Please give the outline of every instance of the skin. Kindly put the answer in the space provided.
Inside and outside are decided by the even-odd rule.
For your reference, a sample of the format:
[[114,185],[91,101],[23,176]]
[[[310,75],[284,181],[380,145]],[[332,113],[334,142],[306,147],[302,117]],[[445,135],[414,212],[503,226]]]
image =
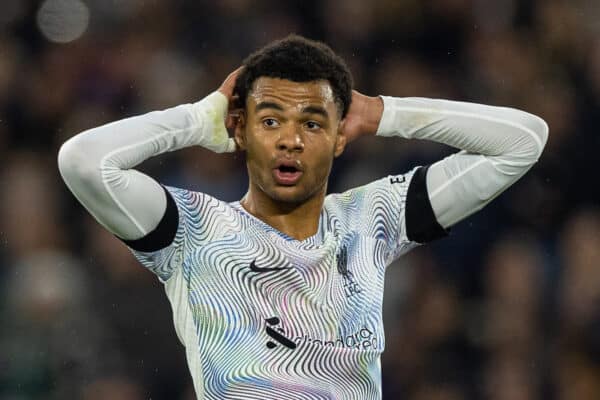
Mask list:
[[[225,125],[233,132],[238,149],[246,152],[246,160],[249,177],[249,190],[240,203],[248,212],[287,235],[298,240],[303,240],[317,233],[319,219],[327,189],[327,184],[334,158],[342,154],[347,143],[361,136],[375,134],[383,111],[383,104],[380,98],[365,96],[353,90],[351,106],[345,118],[341,119],[341,111],[335,100],[328,81],[295,82],[279,78],[261,77],[254,82],[243,111],[231,108]],[[302,171],[300,179],[293,184],[281,184],[275,177],[274,169],[282,162],[292,163]],[[233,88],[241,67],[228,76],[219,89],[234,104]]]

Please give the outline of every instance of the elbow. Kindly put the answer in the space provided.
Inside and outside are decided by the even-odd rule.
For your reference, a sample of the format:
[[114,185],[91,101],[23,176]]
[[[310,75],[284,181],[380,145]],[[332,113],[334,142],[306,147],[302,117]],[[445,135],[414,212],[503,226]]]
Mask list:
[[82,142],[80,137],[76,136],[66,141],[60,148],[57,157],[58,169],[63,179],[68,186],[78,181],[90,180],[96,174],[99,169],[95,168],[93,159],[87,154],[86,147]]
[[506,152],[511,154],[512,162],[523,167],[530,167],[538,161],[546,145],[548,139],[549,129],[547,123],[541,118],[533,114],[523,111],[513,109],[514,114],[512,115],[510,124],[514,135],[514,140],[512,147]]
[[532,161],[535,162],[539,159],[545,147],[548,140],[549,128],[545,120],[538,116],[528,113],[523,113],[525,114],[521,123],[527,129],[527,133],[531,136],[535,143],[531,155]]
[[548,140],[549,129],[547,123],[541,118],[535,115],[519,110],[514,110],[514,113],[510,119],[511,131],[511,143],[504,153],[494,158],[494,164],[497,169],[502,171],[505,175],[519,175],[533,166],[540,158]]

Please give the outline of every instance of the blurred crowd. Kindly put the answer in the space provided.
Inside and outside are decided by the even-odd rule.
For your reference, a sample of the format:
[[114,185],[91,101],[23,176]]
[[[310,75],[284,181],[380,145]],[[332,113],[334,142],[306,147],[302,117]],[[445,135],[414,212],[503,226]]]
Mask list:
[[[542,116],[550,126],[550,140],[538,164],[520,181],[481,212],[454,227],[450,237],[412,252],[388,268],[384,307],[387,347],[382,359],[384,399],[431,400],[600,400],[600,190],[594,161],[600,146],[600,1],[592,0],[292,0],[285,1],[51,0],[45,1],[1,0],[0,17],[0,400],[74,399],[93,400],[194,400],[183,350],[175,335],[169,305],[158,280],[136,262],[125,246],[99,226],[74,199],[57,175],[56,156],[61,143],[78,132],[116,119],[197,100],[210,93],[247,54],[262,45],[293,32],[327,42],[349,62],[358,90],[371,95],[437,97],[517,107]],[[455,150],[434,143],[368,138],[350,146],[334,167],[329,189],[336,192],[438,160]],[[200,190],[225,200],[238,200],[248,189],[243,156],[218,155],[196,148],[160,156],[140,166],[163,183]],[[81,35],[61,31],[82,25]]]

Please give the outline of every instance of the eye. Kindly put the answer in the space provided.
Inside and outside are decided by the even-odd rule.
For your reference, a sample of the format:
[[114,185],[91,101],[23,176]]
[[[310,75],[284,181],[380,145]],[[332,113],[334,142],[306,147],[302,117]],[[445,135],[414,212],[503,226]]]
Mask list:
[[272,118],[265,118],[262,122],[265,127],[270,128],[275,128],[279,126],[279,122],[276,119]]
[[318,122],[312,121],[307,121],[306,123],[306,127],[310,130],[317,130],[321,128],[321,126]]

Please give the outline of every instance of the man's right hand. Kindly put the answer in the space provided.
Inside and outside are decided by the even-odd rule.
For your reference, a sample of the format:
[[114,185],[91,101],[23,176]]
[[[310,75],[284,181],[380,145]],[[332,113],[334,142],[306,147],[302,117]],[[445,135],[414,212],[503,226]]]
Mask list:
[[241,66],[229,74],[223,82],[219,88],[218,91],[222,93],[227,97],[229,105],[228,108],[228,112],[225,121],[225,125],[230,135],[233,135],[233,131],[234,131],[239,119],[239,114],[241,110],[236,106],[237,102],[237,95],[234,95],[234,92],[236,80],[239,74],[243,69],[245,67]]

